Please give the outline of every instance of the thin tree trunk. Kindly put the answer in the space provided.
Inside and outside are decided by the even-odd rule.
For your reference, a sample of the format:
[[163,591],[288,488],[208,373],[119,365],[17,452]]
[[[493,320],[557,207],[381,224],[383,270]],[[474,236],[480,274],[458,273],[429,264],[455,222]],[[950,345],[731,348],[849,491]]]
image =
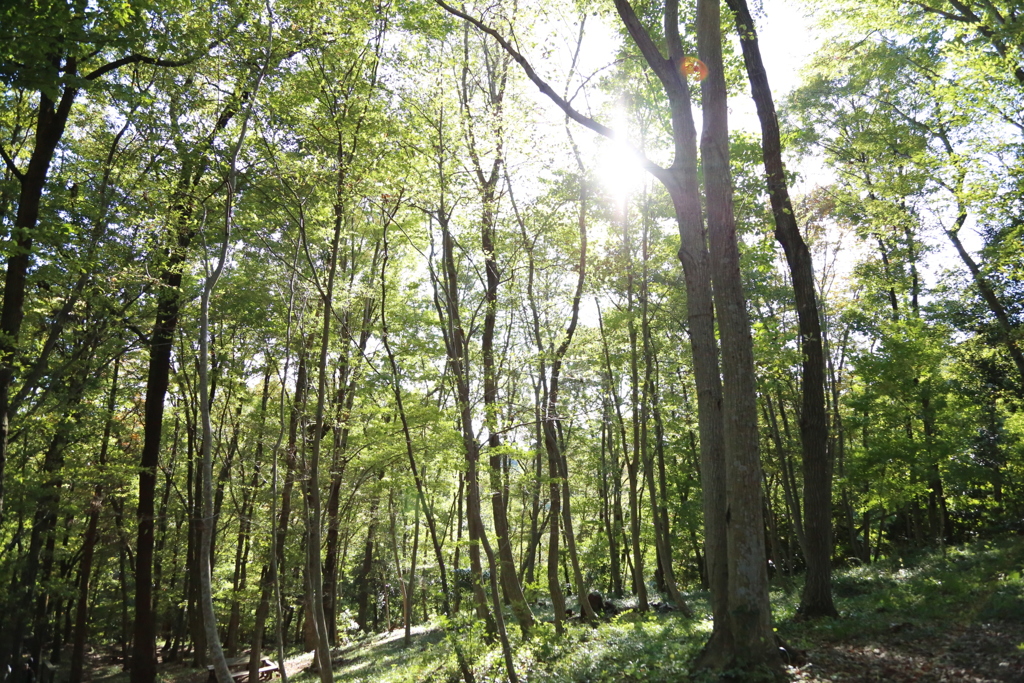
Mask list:
[[408,647],[411,643],[411,614],[412,606],[410,590],[411,576],[407,581],[401,566],[401,558],[398,546],[396,522],[396,514],[394,502],[394,490],[392,489],[389,496],[389,514],[390,524],[389,528],[392,552],[395,565],[395,570],[399,585],[402,601],[403,639],[403,646]]
[[[551,374],[547,394],[545,428],[545,444],[551,456],[558,463],[558,475],[562,490],[562,521],[564,528],[566,548],[573,571],[573,578],[580,609],[586,620],[596,621],[596,615],[588,599],[589,588],[583,576],[577,551],[571,509],[568,466],[564,448],[560,438],[561,420],[558,404],[562,364],[578,326],[580,304],[585,280],[587,260],[587,185],[581,169],[580,182],[580,203],[578,225],[580,244],[579,259],[577,268],[578,276],[568,325],[561,343],[556,349],[551,365]],[[557,517],[552,520],[552,528],[557,526]],[[538,330],[537,337],[539,342],[540,338]]]
[[630,542],[632,551],[633,579],[633,588],[637,597],[638,611],[645,612],[649,609],[649,604],[644,574],[644,554],[641,542],[641,532],[642,524],[639,501],[639,471],[643,454],[646,450],[642,444],[643,416],[639,398],[640,387],[638,350],[634,300],[635,292],[635,279],[632,241],[628,223],[627,203],[623,202],[621,218],[622,222],[623,244],[627,262],[626,290],[628,318],[627,323],[630,358],[630,382],[632,439],[631,443],[632,457],[628,456],[624,442],[623,449],[629,482]]
[[492,516],[496,537],[501,586],[524,635],[528,636],[534,624],[534,618],[524,596],[516,573],[507,514],[507,494],[501,480],[501,442],[497,420],[499,412],[498,399],[498,380],[494,349],[497,314],[497,301],[500,276],[495,238],[497,215],[497,190],[504,162],[501,132],[503,127],[502,110],[508,63],[508,58],[487,61],[488,104],[496,135],[494,155],[489,172],[485,172],[477,150],[473,118],[469,112],[469,94],[467,88],[469,24],[465,24],[462,96],[469,151],[482,207],[480,226],[480,242],[485,264],[484,321],[481,339],[481,354],[483,377],[484,425],[488,433],[488,450],[489,456]]
[[[800,502],[797,494],[792,472],[783,442],[770,392],[765,392],[765,412],[767,413],[771,436],[779,462],[780,474],[784,497],[789,515],[791,527],[802,550],[805,546],[805,540],[803,522],[800,510]],[[780,399],[780,413],[783,407]]]
[[[79,571],[79,587],[75,621],[73,647],[69,675],[69,683],[82,683],[85,657],[85,648],[88,631],[88,606],[92,568],[103,492],[102,484],[96,484],[85,537],[83,544],[83,551]],[[119,355],[115,360],[107,406],[107,415],[102,436],[98,462],[100,469],[105,466],[114,419],[120,363],[121,359]]]
[[[417,492],[417,528],[411,573],[415,575],[416,551],[418,545],[419,511],[422,506],[440,575],[443,606],[445,615],[451,615],[447,575],[442,547],[436,528],[433,512],[426,499],[425,489],[416,460],[412,436],[404,406],[401,389],[399,368],[390,343],[386,317],[386,297],[387,291],[386,272],[389,256],[387,226],[385,226],[383,237],[383,255],[381,263],[381,318],[382,340],[387,354],[392,376],[392,386],[402,426],[407,455]],[[461,527],[461,518],[458,522]]]
[[[287,513],[282,512],[283,522],[272,532],[269,553],[269,568],[256,618],[256,630],[249,663],[249,680],[254,681],[258,678],[265,621],[269,609],[265,606],[273,592],[275,619],[275,631],[279,670],[283,683],[289,683],[285,664],[284,629],[282,614],[281,585],[280,577],[284,535],[287,527]],[[279,466],[279,455],[285,429],[286,384],[291,362],[291,346],[295,291],[294,282],[296,270],[293,266],[289,279],[288,321],[286,328],[285,346],[287,350],[279,400],[279,431],[273,450],[273,457],[271,481],[271,501],[270,520],[273,525],[277,517]],[[294,441],[297,435],[289,428],[289,451],[294,454]],[[299,395],[300,379],[305,380],[301,371],[297,375],[296,395]],[[289,478],[293,469],[291,458],[288,465]],[[296,245],[294,264],[298,256],[298,245]],[[294,408],[292,422],[298,421]]]
[[[648,208],[645,196],[642,248],[643,269],[639,294],[641,313],[641,331],[644,357],[643,404],[641,411],[642,436],[641,441],[642,459],[647,478],[657,551],[664,580],[670,599],[685,616],[692,617],[693,613],[678,589],[672,564],[672,555],[667,513],[665,509],[664,484],[664,434],[659,405],[660,401],[657,382],[657,357],[651,333],[649,310],[649,268],[648,264],[649,252]],[[655,481],[654,464],[649,452],[648,417],[652,417],[655,425],[655,446],[656,456],[659,462],[663,486],[660,496]]]
[[486,595],[482,583],[482,568],[480,552],[480,543],[485,532],[481,518],[478,470],[479,448],[474,429],[469,387],[469,374],[466,332],[461,321],[457,272],[455,264],[454,241],[450,231],[449,218],[440,209],[437,216],[442,232],[442,252],[444,277],[443,290],[445,295],[444,320],[445,325],[444,334],[451,370],[455,380],[460,414],[460,424],[466,460],[466,508],[469,536],[469,551],[474,600],[478,618],[486,622],[488,633],[495,633],[496,627],[494,619],[489,612]]
[[315,661],[322,683],[332,683],[333,678],[329,639],[324,611],[321,552],[321,524],[320,463],[324,426],[324,415],[327,386],[327,367],[333,308],[333,298],[340,240],[343,223],[341,211],[336,208],[336,213],[330,255],[330,262],[326,290],[322,295],[323,321],[321,332],[318,378],[317,399],[309,461],[307,466],[308,480],[305,484],[307,539],[306,546],[307,558],[309,599],[317,643]]
[[202,433],[201,447],[202,465],[201,475],[202,501],[201,536],[199,547],[199,581],[204,630],[211,658],[218,683],[234,683],[227,664],[218,633],[217,621],[212,596],[211,556],[215,523],[214,510],[212,444],[212,427],[210,417],[208,362],[209,346],[209,300],[226,260],[228,235],[226,231],[220,259],[217,267],[205,281],[201,302],[199,344],[200,353],[198,370],[199,399]]
[[617,561],[617,550],[612,524],[611,516],[609,474],[608,470],[609,420],[607,400],[602,394],[601,444],[600,449],[600,479],[599,490],[601,502],[601,511],[600,518],[607,541],[607,548],[609,552],[609,575],[608,593],[614,593],[614,574],[618,572]]
[[[628,459],[626,454],[628,449],[624,422],[621,410],[621,400],[619,396],[612,368],[609,348],[604,330],[602,312],[598,304],[598,320],[608,385],[615,408],[615,413],[618,427],[619,441],[624,459]],[[613,428],[609,424],[609,440],[612,457],[613,485],[613,531],[615,538],[614,543],[617,549],[623,537],[623,530],[624,524],[621,497],[621,488],[622,466],[618,458],[615,443],[616,439],[611,433]],[[613,576],[613,594],[618,597],[623,594],[621,563],[617,559],[614,565],[617,570]]]

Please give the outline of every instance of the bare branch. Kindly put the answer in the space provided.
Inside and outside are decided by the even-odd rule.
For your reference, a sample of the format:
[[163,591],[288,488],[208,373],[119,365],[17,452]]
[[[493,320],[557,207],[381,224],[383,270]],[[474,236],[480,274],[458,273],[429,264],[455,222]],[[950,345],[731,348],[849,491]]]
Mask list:
[[6,166],[19,181],[23,180],[24,176],[20,170],[16,166],[12,158],[8,154],[5,148],[0,144],[0,154]]
[[466,21],[495,40],[521,67],[528,78],[571,119],[603,136],[626,145],[647,171],[658,177],[665,172],[663,168],[649,159],[640,151],[617,136],[614,130],[581,113],[555,92],[547,82],[537,74],[527,59],[508,42],[498,31],[441,0],[435,0],[436,4],[449,13]]
[[[203,56],[203,55],[184,60],[173,60],[161,59],[139,54],[132,54],[110,62],[96,69],[84,77],[87,80],[95,80],[110,72],[130,64],[139,64],[139,63],[162,67],[177,67],[186,66],[195,62]],[[211,43],[210,48],[211,50],[218,43]]]

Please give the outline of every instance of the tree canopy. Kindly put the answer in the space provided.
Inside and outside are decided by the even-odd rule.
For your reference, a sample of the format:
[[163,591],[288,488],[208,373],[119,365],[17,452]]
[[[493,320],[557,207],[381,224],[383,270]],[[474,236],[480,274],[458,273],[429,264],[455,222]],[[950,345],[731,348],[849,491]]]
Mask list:
[[[613,612],[675,615],[666,633],[698,643],[674,671],[784,679],[802,655],[776,628],[795,617],[772,590],[799,591],[799,617],[842,623],[846,598],[832,574],[1024,532],[1024,16],[1014,2],[847,0],[802,5],[822,39],[791,92],[772,91],[760,36],[776,5],[717,0],[567,4],[271,0],[196,4],[167,0],[33,0],[0,7],[0,253],[4,266],[0,339],[0,680],[28,681],[57,669],[71,683],[94,679],[102,656],[120,663],[133,683],[155,683],[159,668],[208,665],[217,682],[288,673],[283,660],[303,650],[323,683],[335,680],[338,647],[362,635],[402,628],[405,647],[418,627],[443,634],[436,678],[539,680],[528,662],[555,661]],[[750,97],[758,118],[736,116]]]

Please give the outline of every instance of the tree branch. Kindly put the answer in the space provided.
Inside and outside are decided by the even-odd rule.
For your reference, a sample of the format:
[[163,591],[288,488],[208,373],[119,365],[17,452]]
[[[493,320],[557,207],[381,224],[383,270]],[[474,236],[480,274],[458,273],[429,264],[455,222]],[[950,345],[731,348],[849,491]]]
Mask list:
[[[675,69],[671,60],[666,58],[652,40],[649,34],[640,21],[628,0],[615,0],[614,4],[620,17],[645,60],[655,72],[659,79],[668,90],[676,85]],[[676,3],[676,14],[678,17],[678,4]],[[665,11],[670,11],[672,7],[668,6]]]
[[913,2],[913,4],[929,13],[937,14],[949,20],[965,23],[975,23],[978,19],[955,14],[924,4],[923,2]]
[[19,181],[19,182],[23,180],[24,176],[20,170],[16,166],[12,158],[8,154],[5,148],[0,144],[0,154],[6,166]]
[[[528,78],[554,103],[571,119],[601,135],[625,145],[636,157],[645,169],[657,177],[665,172],[663,168],[649,159],[644,154],[617,135],[614,130],[581,113],[555,92],[547,82],[539,76],[524,56],[518,51],[499,33],[491,27],[444,2],[444,0],[435,0],[436,4],[449,13],[470,23],[479,30],[493,38],[521,67]],[[653,46],[648,36],[647,41]],[[661,60],[666,62],[658,53]]]
[[669,58],[676,67],[680,65],[684,56],[683,51],[683,47],[679,30],[679,20],[678,16],[679,6],[679,0],[667,0],[665,8],[664,23],[665,34],[669,52]]
[[[84,77],[87,80],[95,80],[110,72],[118,69],[123,66],[140,63],[152,65],[160,67],[177,67],[186,66],[197,61],[200,57],[196,57],[184,60],[171,60],[161,59],[139,54],[132,54],[110,62],[96,69]],[[212,43],[210,49],[216,46],[216,43]]]

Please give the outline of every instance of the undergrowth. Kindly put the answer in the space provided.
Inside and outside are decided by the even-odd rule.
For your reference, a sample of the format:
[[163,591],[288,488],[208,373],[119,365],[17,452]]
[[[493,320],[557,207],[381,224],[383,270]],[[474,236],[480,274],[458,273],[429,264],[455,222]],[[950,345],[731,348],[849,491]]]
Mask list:
[[[914,556],[894,557],[874,564],[837,570],[834,579],[834,592],[840,619],[802,620],[797,612],[800,585],[771,593],[778,636],[797,655],[839,643],[851,645],[897,639],[908,633],[921,640],[951,628],[992,621],[1024,622],[1024,540],[1014,537]],[[564,636],[556,637],[552,624],[540,622],[529,640],[523,640],[513,623],[509,625],[517,673],[523,683],[580,683],[708,681],[707,674],[695,676],[691,666],[712,629],[705,595],[689,595],[696,619],[685,619],[677,613],[643,614],[630,610],[594,627],[569,622]],[[346,648],[335,671],[338,683],[402,683],[461,681],[455,647],[460,648],[478,683],[489,683],[507,680],[499,646],[486,642],[481,626],[468,619],[464,621],[438,621],[419,629],[412,646],[403,648],[401,633],[367,638]],[[304,674],[295,683],[312,680]]]

